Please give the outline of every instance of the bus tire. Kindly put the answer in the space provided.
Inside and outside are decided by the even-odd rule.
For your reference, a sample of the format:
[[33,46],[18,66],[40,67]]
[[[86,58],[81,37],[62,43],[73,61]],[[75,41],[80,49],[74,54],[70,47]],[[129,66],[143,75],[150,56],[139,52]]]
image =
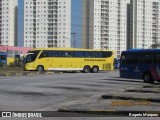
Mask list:
[[36,70],[40,72],[44,71],[44,67],[42,65],[38,65],[40,66],[37,66]]
[[99,69],[99,67],[97,66],[93,66],[91,72],[94,73],[98,73]]
[[154,79],[153,81],[152,76],[150,73],[144,73],[143,75],[143,79],[145,83],[154,83]]
[[89,73],[91,69],[90,68],[89,66],[85,66],[83,69],[83,73]]

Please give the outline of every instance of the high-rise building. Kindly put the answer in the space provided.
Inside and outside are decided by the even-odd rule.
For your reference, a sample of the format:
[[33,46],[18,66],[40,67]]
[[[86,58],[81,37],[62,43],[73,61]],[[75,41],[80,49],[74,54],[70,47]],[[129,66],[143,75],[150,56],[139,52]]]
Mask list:
[[115,50],[115,57],[120,57],[121,50],[122,51],[127,49],[127,25],[128,15],[127,17],[129,2],[130,4],[130,0],[82,0],[82,44],[83,48],[101,49],[114,50]]
[[131,0],[130,7],[130,36],[128,40],[128,49],[131,48],[151,48],[152,44],[154,44],[160,42],[159,37],[160,39],[160,0]]
[[41,47],[70,47],[71,35],[71,0],[24,0],[24,46],[27,47],[32,47],[36,48]]
[[0,45],[11,46],[16,46],[17,44],[17,9],[18,1],[16,0],[0,0]]

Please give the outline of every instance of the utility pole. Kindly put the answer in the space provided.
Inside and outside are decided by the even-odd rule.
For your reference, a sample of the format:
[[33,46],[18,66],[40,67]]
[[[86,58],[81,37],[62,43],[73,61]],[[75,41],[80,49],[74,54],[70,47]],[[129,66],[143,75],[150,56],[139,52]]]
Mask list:
[[71,33],[74,37],[74,48],[76,48],[76,33]]

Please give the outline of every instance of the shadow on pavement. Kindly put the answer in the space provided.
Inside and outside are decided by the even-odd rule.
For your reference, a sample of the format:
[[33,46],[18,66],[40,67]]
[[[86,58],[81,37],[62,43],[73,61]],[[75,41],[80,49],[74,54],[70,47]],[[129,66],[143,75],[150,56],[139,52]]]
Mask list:
[[136,82],[143,83],[143,79],[142,81],[138,80],[129,80],[131,79],[127,80],[123,80],[113,79],[104,79],[102,80],[111,81],[116,81],[120,82],[118,81],[123,82]]

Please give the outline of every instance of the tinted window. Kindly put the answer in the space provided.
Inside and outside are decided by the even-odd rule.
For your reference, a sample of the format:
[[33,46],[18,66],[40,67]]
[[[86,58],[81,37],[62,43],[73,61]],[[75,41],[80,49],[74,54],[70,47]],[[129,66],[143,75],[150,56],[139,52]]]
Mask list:
[[102,52],[92,52],[92,57],[97,58],[102,58]]
[[51,57],[51,51],[43,51],[40,56],[39,58],[42,58]]
[[138,64],[138,55],[130,54],[132,55],[126,55],[126,59],[125,57],[126,61],[126,64]]
[[[96,58],[102,58],[102,52],[92,51],[94,52],[85,52],[85,57]],[[103,58],[107,57],[106,56],[104,52],[103,51],[104,55]]]
[[88,51],[54,51],[54,50],[52,51],[46,50],[42,52],[39,58],[52,57],[76,57],[80,58],[80,57],[84,58],[82,57],[91,58],[107,58],[112,56],[112,52],[107,52],[109,51],[105,52],[103,52],[99,51],[101,52],[95,51],[90,52]]
[[144,54],[140,54],[139,57],[139,64],[152,64],[152,60],[153,58],[152,54],[142,53]]
[[63,55],[62,56],[62,51],[52,51],[51,56],[52,57],[62,57]]
[[93,58],[92,53],[92,52],[85,52],[85,57],[91,58],[92,56]]
[[75,57],[75,52],[68,51],[64,51],[66,52],[63,52],[63,57]]
[[153,58],[153,63],[156,64],[160,64],[160,53],[158,53],[154,55]]
[[98,58],[102,58],[102,53],[100,52],[96,52],[96,57]]
[[75,57],[84,57],[84,52],[80,51],[76,51],[75,53]]
[[102,52],[102,58],[107,58],[112,56],[112,52]]

